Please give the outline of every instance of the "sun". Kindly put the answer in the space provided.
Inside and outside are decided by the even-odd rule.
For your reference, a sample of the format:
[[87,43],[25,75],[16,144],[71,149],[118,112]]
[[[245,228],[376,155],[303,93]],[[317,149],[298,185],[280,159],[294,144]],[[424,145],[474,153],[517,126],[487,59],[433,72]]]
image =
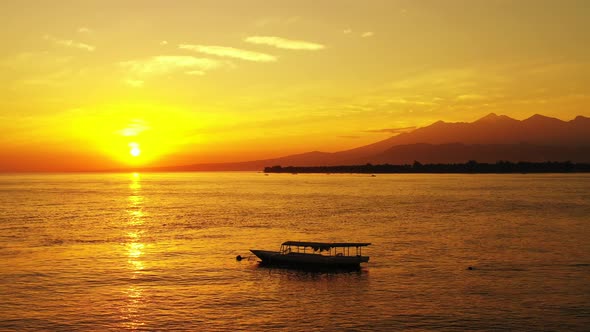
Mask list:
[[141,153],[141,151],[139,147],[139,144],[135,143],[130,143],[129,145],[131,149],[130,149],[129,153],[134,157],[138,157]]

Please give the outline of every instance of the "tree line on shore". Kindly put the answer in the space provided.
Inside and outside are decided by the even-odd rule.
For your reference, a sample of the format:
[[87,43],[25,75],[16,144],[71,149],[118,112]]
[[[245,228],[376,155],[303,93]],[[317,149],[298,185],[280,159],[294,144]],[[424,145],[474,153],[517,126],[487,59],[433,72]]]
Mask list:
[[590,172],[590,164],[584,163],[573,163],[569,161],[561,162],[548,161],[546,162],[521,162],[499,161],[495,163],[479,163],[476,161],[472,160],[465,163],[439,164],[423,164],[416,160],[413,164],[396,165],[388,164],[379,164],[375,165],[368,163],[364,165],[319,166],[291,166],[283,167],[279,165],[264,168],[264,173],[370,173],[368,174],[377,173],[442,173],[561,173]]

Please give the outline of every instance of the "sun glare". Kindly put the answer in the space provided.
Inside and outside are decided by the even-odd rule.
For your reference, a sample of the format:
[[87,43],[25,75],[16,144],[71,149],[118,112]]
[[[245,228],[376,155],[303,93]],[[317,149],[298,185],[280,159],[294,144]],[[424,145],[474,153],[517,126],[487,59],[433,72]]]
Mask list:
[[139,148],[136,147],[131,149],[130,154],[135,157],[139,156],[141,152]]
[[134,157],[138,157],[141,153],[141,151],[138,144],[136,143],[130,143],[129,146],[131,147],[130,152],[130,154]]

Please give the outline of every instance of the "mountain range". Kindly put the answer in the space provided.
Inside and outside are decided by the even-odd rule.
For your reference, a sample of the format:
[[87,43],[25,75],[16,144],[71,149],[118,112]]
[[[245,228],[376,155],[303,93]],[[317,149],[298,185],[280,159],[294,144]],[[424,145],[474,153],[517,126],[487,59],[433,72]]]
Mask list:
[[374,164],[410,164],[416,161],[423,163],[463,163],[470,160],[481,162],[495,162],[501,160],[517,162],[522,161],[538,162],[553,161],[590,162],[590,117],[578,116],[570,122],[537,114],[524,120],[516,120],[507,116],[492,113],[471,123],[465,122],[450,123],[442,121],[371,144],[348,150],[330,153],[317,151],[271,159],[232,163],[202,164],[145,169],[161,171],[219,171],[242,170],[260,170],[267,166],[320,166]]

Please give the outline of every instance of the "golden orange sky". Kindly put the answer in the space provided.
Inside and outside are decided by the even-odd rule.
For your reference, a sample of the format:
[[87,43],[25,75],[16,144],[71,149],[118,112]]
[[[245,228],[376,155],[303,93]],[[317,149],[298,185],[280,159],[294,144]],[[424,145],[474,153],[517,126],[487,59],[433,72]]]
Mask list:
[[[471,121],[492,112],[522,119],[538,113],[567,120],[589,114],[590,96],[590,6],[587,1],[269,1],[7,1],[0,2],[0,159],[0,171],[39,170],[86,170],[138,166],[156,166],[263,159],[316,150],[335,151],[372,143],[392,135],[379,129],[424,126],[436,121]],[[142,152],[135,158],[129,153],[134,147]]]

